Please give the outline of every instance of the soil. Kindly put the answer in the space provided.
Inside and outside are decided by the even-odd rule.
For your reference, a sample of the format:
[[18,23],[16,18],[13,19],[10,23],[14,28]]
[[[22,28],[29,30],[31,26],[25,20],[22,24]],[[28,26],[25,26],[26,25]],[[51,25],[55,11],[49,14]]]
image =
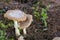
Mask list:
[[[60,37],[60,0],[52,0],[54,1],[50,0],[45,0],[47,1],[42,0],[42,2],[41,0],[42,4],[46,6],[46,5],[50,4],[51,6],[47,12],[48,16],[47,22],[48,24],[48,28],[47,26],[48,30],[44,31],[43,28],[41,21],[36,20],[33,15],[34,20],[30,26],[31,27],[27,28],[27,37],[24,39],[29,40],[51,40],[55,37]],[[32,1],[33,0],[29,1],[30,0],[20,2],[16,0],[15,1],[17,2],[13,2],[8,5],[7,5],[2,2],[0,3],[4,5],[0,5],[1,10],[2,9],[5,9],[6,11],[10,9],[18,9],[22,10],[26,13],[30,14],[34,14],[32,12],[31,6],[32,7],[35,2],[37,2],[37,0],[35,1],[36,0]],[[14,28],[8,28],[7,31],[8,29],[7,34],[8,36],[6,37],[10,37],[12,34],[14,36],[15,40],[17,40],[14,33]],[[0,20],[4,19],[2,18],[4,17],[0,15]],[[39,1],[40,0],[38,0],[38,1]],[[1,8],[1,6],[2,6],[2,7]],[[11,31],[10,32],[10,30],[11,30]]]

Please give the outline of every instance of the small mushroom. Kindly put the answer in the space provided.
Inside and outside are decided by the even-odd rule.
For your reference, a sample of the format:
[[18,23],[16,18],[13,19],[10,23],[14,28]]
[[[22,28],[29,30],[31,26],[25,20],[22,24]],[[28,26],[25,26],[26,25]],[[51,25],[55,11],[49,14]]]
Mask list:
[[23,29],[24,34],[28,34],[26,32],[26,28],[29,27],[33,20],[32,15],[28,14],[26,15],[27,17],[26,21],[22,22],[20,22],[20,28]]
[[60,37],[56,37],[52,40],[60,40]]
[[[28,14],[26,14],[27,19],[25,21],[21,22],[19,22],[20,24],[20,28],[23,29],[24,35],[28,34],[27,33],[26,30],[27,27],[29,27],[33,20],[32,15]],[[22,36],[17,39],[19,40],[25,40],[21,38],[24,38]]]
[[14,21],[14,24],[16,35],[17,36],[21,35],[20,34],[18,27],[20,26],[18,22],[23,21],[27,20],[26,19],[26,14],[23,12],[19,10],[9,10],[4,14],[4,18],[5,17],[9,19]]

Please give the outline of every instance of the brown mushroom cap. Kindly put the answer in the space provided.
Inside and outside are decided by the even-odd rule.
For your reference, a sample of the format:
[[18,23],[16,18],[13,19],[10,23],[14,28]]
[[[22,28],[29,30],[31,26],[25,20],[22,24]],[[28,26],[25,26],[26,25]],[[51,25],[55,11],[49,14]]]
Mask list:
[[52,40],[60,40],[60,37],[56,37]]
[[23,22],[20,22],[20,28],[23,29],[29,27],[33,20],[33,19],[32,15],[28,14],[27,15],[27,20]]
[[19,22],[20,21],[25,21],[26,19],[26,14],[20,10],[9,10],[4,14],[4,18],[5,17],[11,20],[15,20]]

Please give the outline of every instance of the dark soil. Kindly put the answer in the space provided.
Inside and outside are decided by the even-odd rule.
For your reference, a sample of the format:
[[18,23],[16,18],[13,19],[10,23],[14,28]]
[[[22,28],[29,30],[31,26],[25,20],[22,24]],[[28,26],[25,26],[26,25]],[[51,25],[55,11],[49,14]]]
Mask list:
[[[34,18],[34,15],[33,18],[34,18],[34,20],[29,28],[27,28],[27,37],[25,38],[26,40],[52,40],[54,37],[60,37],[60,0],[54,0],[52,1],[52,0],[47,0],[45,1],[43,0],[41,1],[43,5],[47,6],[49,4],[52,6],[49,8],[49,10],[47,11],[47,14],[48,14],[48,19],[47,19],[47,22],[48,22],[48,30],[45,31],[44,30],[42,30],[43,28],[41,21],[39,21]],[[20,10],[23,10],[25,13],[28,13],[28,14],[34,14],[32,13],[32,9],[31,8],[33,6],[33,4],[37,2],[37,0],[36,1],[34,0],[34,1],[31,0],[30,2],[29,0],[20,2],[21,1],[15,0],[16,2],[12,2],[12,3],[10,3],[9,5],[7,5],[2,2],[0,2],[1,4],[0,4],[0,7],[1,9],[5,9],[6,11],[10,9],[20,9]],[[14,33],[14,28],[9,28],[7,29],[8,31],[7,31],[7,34],[8,36],[7,36],[9,38],[12,35],[14,36],[15,40],[17,40]],[[0,15],[0,20],[2,20],[4,18]],[[38,0],[39,2],[40,0]],[[19,2],[19,3],[18,2]],[[3,4],[3,5],[2,4]]]

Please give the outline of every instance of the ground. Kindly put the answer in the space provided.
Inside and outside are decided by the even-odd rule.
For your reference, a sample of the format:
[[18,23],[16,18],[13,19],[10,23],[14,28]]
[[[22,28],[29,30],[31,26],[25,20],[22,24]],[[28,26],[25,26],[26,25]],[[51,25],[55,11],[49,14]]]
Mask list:
[[[49,4],[52,6],[49,8],[49,10],[47,11],[47,14],[48,14],[48,19],[47,19],[48,27],[47,28],[49,29],[45,31],[41,29],[43,29],[43,26],[41,25],[41,21],[39,21],[35,19],[33,15],[33,19],[35,20],[32,23],[29,28],[27,28],[27,38],[25,38],[26,40],[52,40],[54,37],[57,37],[57,36],[60,37],[60,0],[46,0],[46,1],[44,0],[41,1],[43,3],[43,5],[47,6]],[[33,1],[31,0],[31,1],[22,1],[21,3],[20,2],[18,3],[18,2],[12,2],[12,3],[10,3],[9,5],[8,4],[5,4],[3,2],[1,2],[0,7],[1,9],[6,9],[6,10],[9,10],[9,9],[19,9],[25,12],[25,13],[28,13],[28,14],[34,14],[32,13],[32,9],[31,8],[35,2],[37,2],[37,1]],[[12,27],[12,28],[5,29],[7,30],[7,37],[10,37],[11,35],[14,35],[14,37],[16,36],[14,35],[14,28]],[[3,20],[3,16],[2,15],[0,15],[0,20]],[[15,40],[17,40],[16,38]],[[17,5],[15,6],[15,5]],[[2,7],[2,6],[4,6]],[[38,1],[39,1],[39,0]],[[3,4],[3,5],[2,4]],[[1,28],[0,28],[1,29]]]

